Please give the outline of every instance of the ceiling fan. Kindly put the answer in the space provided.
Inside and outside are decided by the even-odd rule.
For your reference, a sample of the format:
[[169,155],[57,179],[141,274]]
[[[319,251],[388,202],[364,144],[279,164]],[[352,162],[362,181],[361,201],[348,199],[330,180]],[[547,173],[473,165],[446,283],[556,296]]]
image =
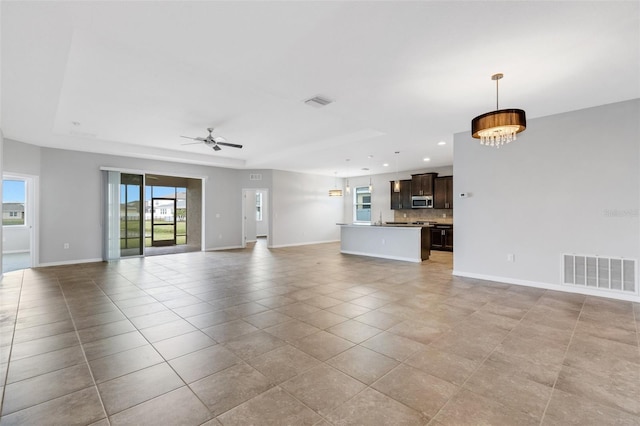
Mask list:
[[199,141],[197,142],[182,144],[183,145],[188,145],[200,143],[203,143],[216,151],[220,151],[222,149],[219,145],[237,148],[242,148],[242,145],[229,143],[222,137],[219,136],[215,137],[212,136],[213,128],[207,128],[209,134],[206,138],[198,137],[194,137],[182,136],[180,137]]

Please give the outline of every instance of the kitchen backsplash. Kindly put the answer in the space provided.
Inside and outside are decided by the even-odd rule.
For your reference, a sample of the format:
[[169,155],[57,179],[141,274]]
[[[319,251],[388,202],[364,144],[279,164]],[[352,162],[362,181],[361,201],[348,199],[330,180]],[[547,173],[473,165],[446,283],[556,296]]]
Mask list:
[[412,209],[410,210],[394,210],[394,221],[399,222],[431,221],[435,221],[441,223],[453,224],[453,209]]

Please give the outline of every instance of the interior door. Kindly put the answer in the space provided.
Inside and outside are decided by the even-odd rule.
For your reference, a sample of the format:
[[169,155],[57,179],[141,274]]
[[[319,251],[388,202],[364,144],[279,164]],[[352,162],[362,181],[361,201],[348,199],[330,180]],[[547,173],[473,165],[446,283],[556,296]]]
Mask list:
[[152,246],[167,246],[176,244],[176,230],[177,226],[176,217],[176,198],[152,198],[151,225],[151,234]]

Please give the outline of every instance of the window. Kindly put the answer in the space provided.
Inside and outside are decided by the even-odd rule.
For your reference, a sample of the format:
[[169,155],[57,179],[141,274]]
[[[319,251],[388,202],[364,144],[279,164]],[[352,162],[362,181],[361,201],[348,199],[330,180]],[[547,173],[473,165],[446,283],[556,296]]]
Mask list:
[[262,213],[263,205],[263,194],[257,191],[256,196],[256,221],[262,221],[263,219],[263,211]]
[[354,222],[371,222],[371,195],[369,187],[356,187],[354,193]]
[[26,188],[26,184],[25,180],[15,179],[3,179],[3,203],[2,226],[20,226],[25,225]]

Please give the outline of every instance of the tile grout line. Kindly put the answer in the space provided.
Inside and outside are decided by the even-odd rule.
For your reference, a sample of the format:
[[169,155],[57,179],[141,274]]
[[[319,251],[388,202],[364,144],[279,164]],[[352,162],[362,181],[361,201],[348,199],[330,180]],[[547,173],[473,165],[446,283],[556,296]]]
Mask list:
[[[484,357],[477,367],[473,370],[459,387],[457,391],[448,399],[430,420],[428,424],[431,424],[442,410],[459,394],[464,390],[464,386],[471,378],[485,363],[495,351],[511,334],[516,327],[521,324],[529,312],[537,305],[547,292],[546,289],[538,298],[536,301],[527,311],[513,328],[511,328],[505,336],[491,351],[488,355]],[[503,405],[500,401],[495,401]],[[525,413],[523,411],[516,410]],[[434,342],[438,340],[437,338]]]
[[[328,420],[327,416],[346,404],[355,399],[360,395],[369,389],[382,394],[396,402],[421,415],[423,415],[423,413],[388,395],[373,388],[373,384],[390,374],[398,368],[405,364],[405,361],[409,359],[412,355],[416,353],[417,351],[408,356],[402,361],[396,359],[372,349],[366,347],[361,345],[362,343],[388,331],[388,329],[380,329],[381,332],[359,343],[352,342],[347,339],[344,339],[354,344],[354,346],[348,348],[334,355],[326,360],[320,360],[309,354],[306,354],[316,359],[323,365],[349,377],[363,384],[365,387],[361,390],[337,406],[331,409],[327,415],[323,415],[306,404],[294,395],[278,384],[273,387],[280,387],[281,390],[296,400],[316,414],[324,421],[328,423],[333,424],[332,422]],[[369,350],[398,362],[398,365],[394,367],[384,374],[369,384],[363,382],[359,379],[331,365],[327,361],[345,352],[354,348],[355,347],[360,347]],[[317,332],[312,334],[316,334],[324,331],[331,334],[327,329],[321,329]],[[360,322],[354,318],[348,318],[341,323],[352,320]],[[299,350],[300,350],[290,342],[283,340],[289,345]],[[318,366],[313,366],[298,375],[300,375]],[[239,406],[253,399],[253,398],[238,405]],[[377,309],[370,309],[369,312],[373,312]],[[331,312],[326,309],[320,309],[324,311]],[[344,301],[341,303],[349,303],[351,302]],[[403,318],[402,322],[409,319]],[[373,327],[375,327],[365,323],[361,323]],[[303,320],[298,319],[299,321],[304,322]],[[386,304],[394,303],[390,301],[390,302]],[[248,364],[248,362],[243,360],[244,362]],[[333,325],[327,328],[333,327]],[[339,337],[341,336],[333,335]],[[301,351],[305,353],[307,352]],[[313,424],[319,423],[317,422]]]
[[564,353],[560,369],[554,381],[550,395],[540,420],[540,425],[542,425],[555,390],[563,366],[568,352],[572,342],[584,308],[588,296],[585,296],[578,316],[574,326],[568,343]]
[[[141,336],[153,349],[163,360],[165,364],[169,367],[189,390],[202,404],[213,417],[205,421],[204,423],[216,417],[209,409],[207,405],[201,399],[191,388],[187,382],[180,375],[173,367],[167,359],[157,350],[153,344],[140,330],[131,320],[131,318],[123,312],[121,308],[117,304],[100,286],[92,278],[92,281],[97,288],[110,300],[117,309],[132,325],[135,329]],[[170,390],[147,400],[140,402],[118,412],[113,414],[114,415],[120,413],[138,406],[157,398],[179,389],[179,388]],[[154,296],[150,294],[144,289],[140,287],[127,278],[123,274],[117,273],[122,277],[129,282],[133,286],[139,290],[143,291],[146,294],[156,300],[161,304],[166,307],[161,301],[157,300]],[[169,310],[182,319],[186,321],[185,318],[175,313],[172,308],[167,307]],[[131,374],[152,366],[148,366],[134,371],[126,374]],[[110,425],[110,417],[107,413],[105,408],[105,413]],[[96,384],[96,389],[100,397],[102,403],[102,399]],[[112,378],[112,380],[125,376],[125,375]],[[171,287],[178,288],[173,284],[169,284]],[[219,344],[215,339],[211,339],[218,344]],[[160,365],[160,363],[152,365],[153,366]],[[163,280],[159,278],[163,282],[167,282]],[[195,327],[200,331],[200,328]],[[144,314],[147,315],[153,315],[151,314]],[[91,370],[90,366],[88,370]]]
[[[94,283],[102,292],[114,305],[125,317],[135,328],[136,330],[148,343],[164,361],[167,365],[177,376],[183,383],[185,387],[189,389],[189,390],[207,410],[210,414],[211,418],[205,421],[204,424],[212,419],[217,419],[218,416],[214,415],[209,408],[205,402],[200,398],[196,392],[194,392],[189,383],[187,383],[173,367],[170,363],[155,347],[141,331],[136,325],[131,322],[131,318],[123,312],[121,308],[117,304],[99,285]],[[183,320],[187,322],[198,330],[206,335],[200,328],[188,321],[188,319],[174,312],[173,308],[166,306],[163,302],[159,300],[153,295],[148,292],[147,289],[140,287],[132,281],[127,278],[123,275],[119,274],[133,286],[158,302],[164,306],[170,311],[176,315]],[[150,399],[139,403],[120,411],[119,413],[140,405],[145,403],[153,399],[169,393],[176,390],[176,389],[169,391]],[[168,283],[162,279],[156,276],[158,279],[164,283],[167,283],[167,285],[179,290],[185,291],[175,286],[175,284]],[[230,366],[208,376],[204,376],[207,377],[213,375],[231,368],[238,364],[233,364],[235,365]],[[209,304],[213,307],[208,301],[201,299],[199,297],[187,292],[191,296],[193,296],[205,303]],[[217,344],[215,345],[221,345],[227,349],[229,349],[224,344],[219,342],[207,335],[210,338]],[[241,361],[249,366],[249,367],[254,368],[243,359],[239,357]],[[184,356],[197,351],[198,350],[182,355]],[[149,315],[153,315],[151,314],[145,314],[140,316]],[[161,323],[157,325],[162,325]],[[139,369],[135,371],[140,371]],[[229,410],[234,408],[234,407]]]
[[[97,394],[106,420],[109,425],[111,424],[102,397],[100,393],[92,370],[91,369],[84,347],[84,345],[81,340],[77,326],[69,305],[64,289],[60,283],[60,279],[56,274],[56,281],[61,291],[70,318],[72,322],[75,333],[82,352],[84,361],[93,383],[93,386]],[[92,285],[96,285],[94,280],[91,278]]]
[[14,346],[15,334],[17,325],[19,309],[23,291],[24,285],[24,269],[21,274],[22,274],[20,281],[20,289],[17,302],[16,303],[16,310],[12,333],[10,346],[6,370],[2,383],[3,389],[2,396],[0,399],[0,421],[3,417],[4,401],[5,397],[7,393],[7,388],[8,376],[11,363],[13,350]]

